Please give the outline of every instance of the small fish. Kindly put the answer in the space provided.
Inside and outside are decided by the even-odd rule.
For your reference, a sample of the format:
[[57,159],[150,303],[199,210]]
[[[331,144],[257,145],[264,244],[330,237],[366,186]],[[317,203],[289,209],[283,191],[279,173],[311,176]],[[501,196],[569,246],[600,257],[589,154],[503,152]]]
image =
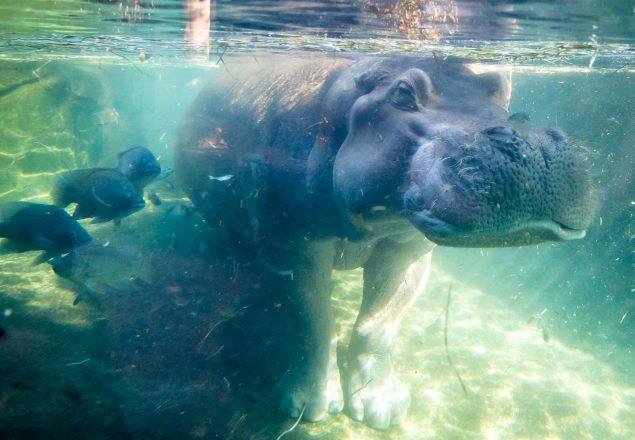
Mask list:
[[512,114],[508,117],[508,121],[511,122],[522,123],[526,123],[530,121],[530,117],[528,113],[526,112],[517,112]]
[[527,324],[535,323],[538,328],[541,332],[542,336],[544,342],[550,342],[550,333],[546,322],[545,315],[548,309],[544,308],[540,313],[535,314],[528,319]]
[[162,201],[158,195],[153,191],[151,191],[147,193],[147,196],[150,201],[154,206],[158,206],[161,205]]
[[71,401],[75,403],[78,403],[81,399],[81,395],[79,391],[76,386],[70,383],[66,383],[62,389],[62,394]]
[[542,327],[542,337],[544,342],[549,342],[550,338],[550,334],[546,326],[544,324]]
[[70,251],[91,241],[91,237],[86,230],[63,209],[59,207],[50,205],[25,202],[6,202],[0,204],[0,237],[7,239],[2,247],[5,252],[22,252],[36,250],[45,251],[34,261],[34,265],[40,264],[49,260],[54,257]]
[[33,387],[30,383],[20,380],[13,380],[9,382],[12,389],[20,391],[24,391],[28,390],[33,389]]
[[147,60],[151,58],[151,56],[148,52],[144,51],[142,51],[139,56],[138,58],[140,62],[144,62]]
[[235,176],[231,174],[227,174],[225,175],[219,176],[215,176],[209,175],[209,180],[213,181],[224,182],[229,180],[233,178]]
[[125,176],[135,187],[139,193],[162,172],[158,161],[150,150],[144,147],[133,147],[118,154],[118,164],[116,169]]
[[120,171],[104,168],[92,168],[72,171],[62,174],[55,184],[51,196],[55,205],[64,207],[71,203],[78,203],[72,217],[76,219],[94,218],[93,223],[99,223],[114,220],[116,224],[121,219],[143,208],[145,204],[142,196],[125,176]]
[[6,330],[3,329],[5,328],[0,327],[0,339],[2,339],[7,335]]

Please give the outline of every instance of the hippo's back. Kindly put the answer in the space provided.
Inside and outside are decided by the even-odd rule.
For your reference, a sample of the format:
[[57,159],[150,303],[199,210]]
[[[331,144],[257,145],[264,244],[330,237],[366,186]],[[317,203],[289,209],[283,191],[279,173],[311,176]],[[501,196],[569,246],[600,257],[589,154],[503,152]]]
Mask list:
[[310,118],[315,118],[324,86],[332,75],[351,64],[352,60],[318,56],[311,60],[277,57],[264,58],[240,57],[227,61],[224,69],[220,69],[201,92],[188,111],[182,123],[176,146],[177,158],[186,158],[194,150],[218,149],[254,149],[257,145],[243,145],[240,140],[257,140],[259,146],[279,146],[297,144],[298,139],[282,138],[279,131],[292,128],[298,132],[316,122]]
[[227,60],[226,64],[201,92],[188,111],[182,123],[175,148],[175,171],[183,189],[211,225],[220,225],[228,219],[241,231],[248,229],[251,222],[246,206],[248,196],[253,193],[261,196],[260,188],[271,183],[270,189],[284,181],[285,193],[302,187],[305,161],[313,146],[322,117],[321,104],[325,92],[336,75],[355,61],[348,59],[336,59],[317,56],[312,60],[277,57],[265,59],[246,57]]

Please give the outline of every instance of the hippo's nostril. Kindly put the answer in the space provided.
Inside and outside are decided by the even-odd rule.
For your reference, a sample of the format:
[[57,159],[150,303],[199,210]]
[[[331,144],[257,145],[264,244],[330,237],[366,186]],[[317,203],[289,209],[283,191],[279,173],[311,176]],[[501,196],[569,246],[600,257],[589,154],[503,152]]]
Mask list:
[[509,127],[499,126],[495,126],[497,127],[492,127],[484,130],[483,133],[492,139],[496,140],[505,141],[514,137],[518,136],[518,133],[513,129]]
[[563,131],[562,131],[558,129],[546,129],[546,134],[551,137],[554,141],[559,142],[566,140],[566,136]]

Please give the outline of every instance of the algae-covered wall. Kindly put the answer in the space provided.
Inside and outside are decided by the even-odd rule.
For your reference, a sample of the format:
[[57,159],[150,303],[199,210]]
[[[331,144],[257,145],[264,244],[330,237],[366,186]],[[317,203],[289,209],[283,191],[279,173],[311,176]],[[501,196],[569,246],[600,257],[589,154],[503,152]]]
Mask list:
[[54,173],[70,168],[85,166],[101,156],[107,136],[105,126],[97,124],[99,111],[111,107],[112,98],[99,71],[85,67],[71,67],[57,63],[12,62],[0,64],[0,195],[1,200],[12,200],[33,197],[45,192]]
[[116,153],[136,145],[147,146],[168,165],[171,157],[169,147],[178,127],[180,116],[196,92],[209,78],[210,73],[199,69],[165,69],[147,68],[125,60],[115,65],[96,62],[32,61],[0,61],[0,201],[27,199],[45,201],[55,174],[70,169],[93,166],[113,166],[116,162]]

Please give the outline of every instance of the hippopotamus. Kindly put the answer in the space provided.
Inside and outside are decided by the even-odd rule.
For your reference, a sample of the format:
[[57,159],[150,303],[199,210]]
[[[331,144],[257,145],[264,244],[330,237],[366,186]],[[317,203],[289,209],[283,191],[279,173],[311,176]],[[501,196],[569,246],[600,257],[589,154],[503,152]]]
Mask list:
[[[463,59],[397,55],[393,56],[283,58],[233,60],[199,93],[183,120],[175,147],[175,171],[183,189],[211,227],[222,229],[257,262],[250,270],[268,273],[285,293],[283,308],[295,317],[296,330],[288,336],[298,352],[275,387],[276,405],[288,416],[315,422],[343,409],[353,418],[379,430],[403,422],[410,402],[409,391],[393,373],[391,353],[401,319],[425,287],[434,246],[477,247],[517,246],[583,238],[593,216],[591,182],[582,151],[560,130],[509,121],[510,77],[492,71],[476,74]],[[363,298],[348,347],[338,351],[330,302],[332,271],[363,268]],[[336,362],[337,350],[343,358]]]

